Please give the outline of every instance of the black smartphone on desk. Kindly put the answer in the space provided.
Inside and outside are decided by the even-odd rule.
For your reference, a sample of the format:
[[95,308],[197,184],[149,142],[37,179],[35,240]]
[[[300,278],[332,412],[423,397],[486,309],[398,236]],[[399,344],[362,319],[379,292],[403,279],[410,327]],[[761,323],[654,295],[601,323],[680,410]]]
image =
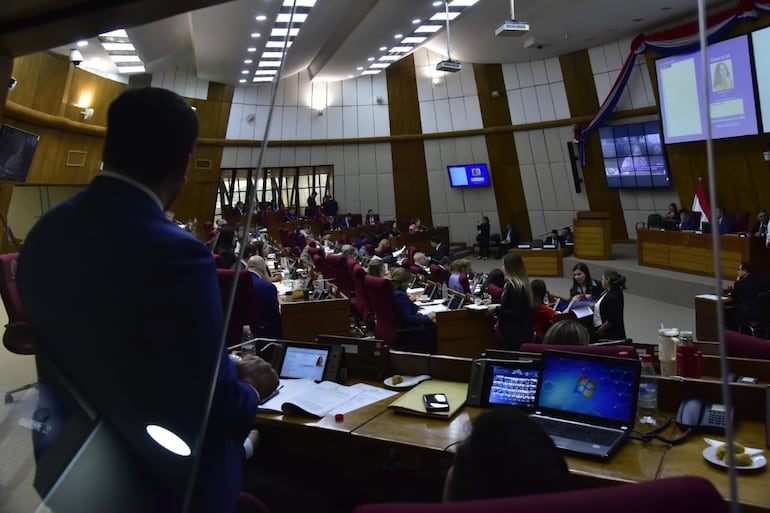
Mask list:
[[449,403],[446,395],[442,393],[434,393],[430,394],[423,394],[423,401],[425,408],[427,412],[445,412],[449,411]]

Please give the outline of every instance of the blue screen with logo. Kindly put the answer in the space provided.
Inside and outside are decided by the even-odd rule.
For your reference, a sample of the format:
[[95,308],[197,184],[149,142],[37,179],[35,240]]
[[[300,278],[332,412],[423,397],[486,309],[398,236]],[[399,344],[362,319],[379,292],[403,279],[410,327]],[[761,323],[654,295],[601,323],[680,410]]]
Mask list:
[[490,180],[489,171],[487,165],[483,163],[478,164],[458,165],[448,166],[448,173],[451,187],[463,187],[486,186],[490,185]]

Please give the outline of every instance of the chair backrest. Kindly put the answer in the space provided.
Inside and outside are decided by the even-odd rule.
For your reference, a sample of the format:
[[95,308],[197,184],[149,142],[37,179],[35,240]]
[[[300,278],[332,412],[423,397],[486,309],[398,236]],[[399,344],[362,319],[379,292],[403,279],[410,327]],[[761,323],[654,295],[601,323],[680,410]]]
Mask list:
[[[257,302],[253,288],[251,273],[245,270],[238,273],[235,297],[232,311],[226,333],[226,342],[228,346],[238,344],[242,334],[244,325],[249,325],[254,336],[258,336],[263,326],[263,322],[260,306]],[[229,269],[216,269],[223,309],[227,307],[231,289],[236,271]]]
[[375,334],[377,338],[382,340],[391,347],[396,347],[398,329],[401,322],[401,315],[395,300],[391,281],[387,279],[366,275],[364,281],[370,303],[376,317]]
[[621,356],[631,358],[637,358],[636,350],[633,346],[625,345],[579,345],[557,344],[524,343],[520,346],[519,351],[523,352],[540,353],[545,350],[553,350],[593,354],[609,356]]
[[502,296],[503,291],[504,289],[494,284],[489,284],[487,288],[487,290],[493,300],[495,300],[500,301]]
[[430,264],[429,267],[431,279],[436,282],[440,284],[446,283],[448,280],[448,272],[442,267],[436,264]]
[[354,287],[356,294],[353,304],[354,307],[362,319],[366,324],[373,312],[368,292],[366,288],[365,281],[367,274],[364,268],[358,263],[352,260],[347,261],[353,280]]
[[225,261],[222,255],[214,253],[212,253],[215,263],[216,268],[221,269],[222,269],[226,268]]
[[471,292],[470,288],[470,284],[468,276],[468,273],[464,272],[460,273],[459,280],[460,283],[462,287],[465,294],[470,294]]
[[725,330],[725,340],[728,357],[750,358],[770,360],[770,341],[731,330]]
[[387,503],[362,505],[355,508],[352,513],[510,513],[514,512],[547,513],[568,511],[572,513],[614,513],[618,511],[637,513],[656,511],[694,511],[700,513],[726,513],[729,507],[711,482],[701,477],[686,476],[669,478],[624,485],[585,489],[556,493],[470,501],[439,503]]
[[331,276],[331,272],[328,267],[326,258],[321,256],[321,255],[317,253],[312,256],[313,262],[316,272],[320,273],[326,277]]
[[27,325],[16,281],[16,272],[19,252],[0,255],[0,293],[9,321],[5,328],[3,342],[6,348],[13,353],[28,355],[35,354],[36,348],[32,334]]
[[334,283],[344,295],[350,298],[354,295],[354,286],[353,279],[347,264],[347,259],[341,255],[331,254],[325,257],[326,262],[326,266],[330,273],[330,277],[334,279]]

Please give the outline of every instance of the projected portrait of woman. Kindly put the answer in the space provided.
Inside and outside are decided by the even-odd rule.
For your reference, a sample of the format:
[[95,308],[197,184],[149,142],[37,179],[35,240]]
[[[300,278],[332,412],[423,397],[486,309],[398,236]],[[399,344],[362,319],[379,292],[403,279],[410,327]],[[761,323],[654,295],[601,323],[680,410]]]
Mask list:
[[713,77],[712,84],[712,90],[715,92],[733,89],[734,85],[731,68],[731,60],[724,60],[726,61],[721,61],[714,66],[712,70]]

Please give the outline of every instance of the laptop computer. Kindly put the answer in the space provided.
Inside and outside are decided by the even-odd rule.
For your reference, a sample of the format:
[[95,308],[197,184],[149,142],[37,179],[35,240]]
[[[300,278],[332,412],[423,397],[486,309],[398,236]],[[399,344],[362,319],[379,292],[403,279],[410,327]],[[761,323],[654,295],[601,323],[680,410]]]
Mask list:
[[637,399],[641,366],[639,360],[584,353],[574,353],[545,350],[542,355],[542,368],[535,399],[535,412],[530,416],[543,427],[558,447],[563,450],[600,459],[607,459],[619,448],[635,425]]
[[428,284],[424,289],[422,296],[422,298],[427,300],[432,299],[436,290],[436,286],[431,284]]
[[457,295],[451,295],[448,302],[447,306],[448,310],[457,310],[461,308],[464,302],[464,297]]

